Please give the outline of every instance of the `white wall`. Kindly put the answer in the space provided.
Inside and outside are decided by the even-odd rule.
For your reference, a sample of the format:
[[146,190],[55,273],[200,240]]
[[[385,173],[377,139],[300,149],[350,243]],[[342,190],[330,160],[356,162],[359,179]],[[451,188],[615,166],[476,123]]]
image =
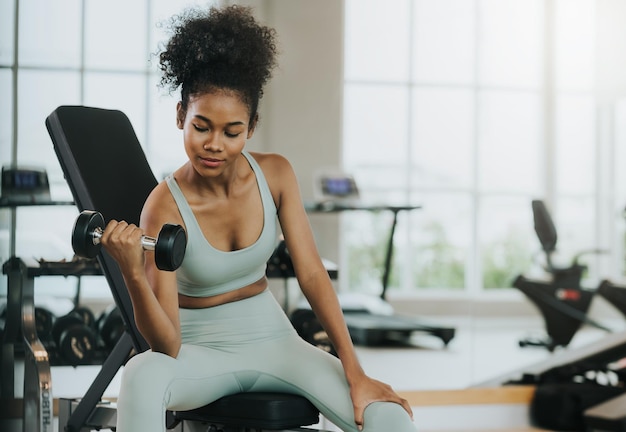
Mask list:
[[[304,200],[310,200],[313,196],[313,177],[316,170],[322,167],[336,167],[341,166],[343,58],[343,1],[333,0],[249,0],[230,2],[253,6],[258,19],[277,30],[279,43],[279,64],[261,102],[259,127],[250,147],[263,151],[280,153],[290,160],[296,172]],[[321,256],[338,263],[338,217],[331,215],[311,215],[311,221]]]

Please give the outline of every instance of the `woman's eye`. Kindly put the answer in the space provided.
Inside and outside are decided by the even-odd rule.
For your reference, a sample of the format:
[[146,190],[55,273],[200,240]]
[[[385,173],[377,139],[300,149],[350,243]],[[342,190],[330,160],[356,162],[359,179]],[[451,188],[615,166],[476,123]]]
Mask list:
[[193,126],[195,130],[200,132],[204,132],[208,130],[208,128],[204,128],[194,124]]
[[239,132],[235,133],[233,133],[225,132],[225,135],[230,138],[235,138],[241,134]]

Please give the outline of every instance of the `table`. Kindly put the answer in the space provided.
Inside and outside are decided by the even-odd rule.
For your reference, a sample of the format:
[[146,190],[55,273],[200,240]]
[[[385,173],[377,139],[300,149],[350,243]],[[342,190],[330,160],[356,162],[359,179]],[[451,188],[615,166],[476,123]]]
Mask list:
[[371,212],[390,211],[393,213],[393,219],[389,234],[383,270],[381,299],[385,300],[391,269],[391,264],[393,253],[394,236],[399,212],[420,209],[422,205],[407,205],[364,204],[359,204],[355,203],[349,204],[338,202],[327,201],[317,203],[305,202],[304,206],[306,211],[310,213],[335,213],[347,211],[367,211]]

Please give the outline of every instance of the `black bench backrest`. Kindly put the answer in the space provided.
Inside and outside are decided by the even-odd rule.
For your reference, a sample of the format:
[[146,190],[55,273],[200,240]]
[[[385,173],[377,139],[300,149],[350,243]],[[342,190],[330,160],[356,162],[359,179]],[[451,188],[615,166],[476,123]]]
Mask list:
[[[100,211],[106,221],[113,219],[139,224],[140,215],[145,200],[157,182],[131,124],[126,115],[120,111],[80,106],[60,106],[50,114],[46,120],[46,125],[56,153],[78,209]],[[117,263],[103,249],[98,258],[110,287],[115,301],[121,312],[135,348],[139,351],[143,351],[149,347],[136,328],[131,301]]]

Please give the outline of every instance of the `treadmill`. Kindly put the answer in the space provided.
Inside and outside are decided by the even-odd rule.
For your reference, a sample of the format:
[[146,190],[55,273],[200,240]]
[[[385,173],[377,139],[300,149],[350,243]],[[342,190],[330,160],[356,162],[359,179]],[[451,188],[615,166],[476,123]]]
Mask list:
[[346,293],[338,293],[339,299],[348,329],[354,344],[369,346],[378,346],[392,344],[410,344],[411,337],[417,333],[431,335],[440,339],[445,348],[455,335],[455,328],[430,324],[409,316],[395,314],[391,305],[386,301],[386,297],[392,261],[394,237],[399,212],[420,209],[420,205],[366,205],[359,200],[359,193],[354,177],[348,174],[336,171],[334,172],[321,172],[316,175],[314,189],[315,199],[314,203],[305,203],[305,210],[310,213],[335,213],[347,211],[368,211],[372,212],[389,211],[393,212],[393,219],[388,239],[382,278],[382,291],[379,297]]

